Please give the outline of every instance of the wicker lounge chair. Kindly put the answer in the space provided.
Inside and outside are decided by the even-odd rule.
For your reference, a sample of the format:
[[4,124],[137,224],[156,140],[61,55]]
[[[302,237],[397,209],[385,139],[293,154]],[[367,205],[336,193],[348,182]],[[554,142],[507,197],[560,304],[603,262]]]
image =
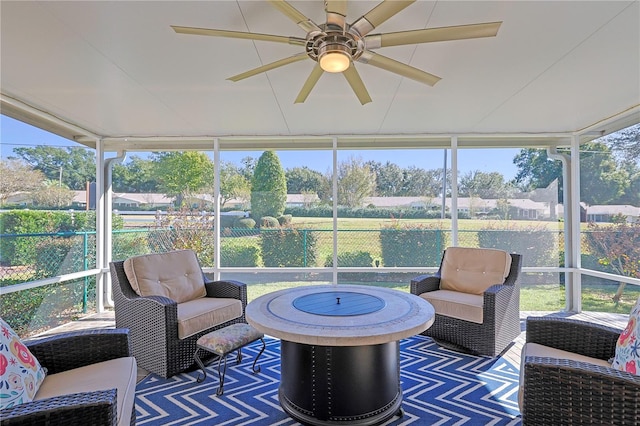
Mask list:
[[[418,276],[411,281],[410,290],[412,294],[420,295],[434,305],[436,312],[434,324],[422,334],[432,337],[436,342],[445,347],[467,353],[497,356],[520,334],[519,306],[521,255],[511,254],[506,256],[507,264],[503,262],[504,272],[509,274],[488,287],[483,293],[472,295],[460,292],[460,299],[456,300],[457,295],[450,291],[444,303],[431,300],[430,292],[441,290],[443,267],[448,251],[470,251],[472,258],[487,252],[479,252],[487,249],[472,249],[455,247],[447,249],[443,255],[440,267],[436,274]],[[463,317],[474,309],[479,312],[471,321]],[[467,303],[475,304],[471,310]],[[509,255],[511,260],[510,266],[508,263]],[[466,275],[471,275],[468,270]]]
[[[164,296],[141,296],[134,291],[126,274],[123,261],[110,263],[114,299],[116,327],[130,328],[133,355],[134,354],[141,368],[164,377],[169,377],[185,370],[198,367],[193,360],[198,338],[205,334],[232,324],[246,322],[244,312],[247,302],[246,284],[235,281],[208,281],[200,269],[207,295],[202,300],[209,298],[218,299],[235,299],[241,301],[241,309],[238,315],[219,323],[213,322],[188,333],[187,336],[180,337],[178,303],[174,300]],[[217,318],[224,317],[223,315],[210,315]]]
[[[136,420],[135,407],[135,389],[123,397],[121,404],[132,407],[131,413],[117,413],[118,404],[116,388],[65,394],[63,389],[65,380],[54,380],[55,385],[49,385],[48,395],[54,392],[57,396],[39,398],[40,390],[34,401],[17,405],[0,411],[0,422],[3,426],[24,425],[123,425],[128,424],[135,425]],[[91,370],[96,372],[101,362],[116,362],[118,366],[123,366],[129,357],[131,371],[112,371],[114,364],[106,363],[103,375],[113,377],[130,373],[130,378],[122,377],[134,386],[137,372],[135,361],[131,356],[127,329],[101,329],[98,330],[70,332],[24,342],[41,365],[47,369],[47,376],[43,385],[54,376],[74,377],[73,369],[95,365],[97,369]],[[78,387],[89,388],[90,380],[85,380]],[[99,389],[106,383],[100,380],[95,387]],[[74,383],[68,383],[68,388],[75,388]]]
[[[618,338],[622,330],[586,322],[564,318],[542,317],[528,317],[526,328],[526,343],[523,349],[520,397],[523,425],[593,424],[598,425],[640,425],[640,377],[632,374],[608,367],[608,360],[614,357]],[[558,358],[557,350],[569,352],[571,358]],[[545,346],[531,349],[530,343]],[[531,356],[526,353],[534,353],[539,356]],[[549,356],[540,356],[547,351]],[[587,361],[584,357],[593,359]]]

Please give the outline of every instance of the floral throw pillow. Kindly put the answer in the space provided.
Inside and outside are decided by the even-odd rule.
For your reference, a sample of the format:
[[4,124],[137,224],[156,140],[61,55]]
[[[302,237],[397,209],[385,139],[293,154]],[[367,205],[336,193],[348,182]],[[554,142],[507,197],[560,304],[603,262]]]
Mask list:
[[617,342],[615,354],[612,364],[613,368],[636,375],[640,375],[640,297],[632,309],[629,318],[628,324],[621,334]]
[[32,401],[37,391],[45,377],[46,371],[23,343],[18,336],[4,320],[0,317],[0,409],[8,408],[20,404]]

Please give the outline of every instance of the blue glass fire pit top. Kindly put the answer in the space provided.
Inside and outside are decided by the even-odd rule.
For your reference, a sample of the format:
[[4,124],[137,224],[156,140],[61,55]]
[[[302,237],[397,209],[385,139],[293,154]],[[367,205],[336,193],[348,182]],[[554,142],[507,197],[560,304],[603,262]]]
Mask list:
[[328,316],[352,316],[368,314],[381,310],[385,305],[384,300],[378,297],[364,293],[341,291],[330,291],[328,292],[321,292],[304,295],[293,300],[293,306],[297,309],[304,312],[312,314]]

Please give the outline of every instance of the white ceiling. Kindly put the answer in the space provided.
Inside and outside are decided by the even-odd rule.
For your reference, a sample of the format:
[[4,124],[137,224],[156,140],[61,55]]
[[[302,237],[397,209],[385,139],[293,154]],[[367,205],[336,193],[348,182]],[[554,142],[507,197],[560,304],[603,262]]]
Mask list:
[[[56,1],[36,2],[3,0],[0,4],[2,113],[46,127],[32,112],[43,111],[92,134],[106,137],[358,135],[480,134],[576,132],[613,117],[631,115],[640,122],[640,5],[639,1],[418,1],[382,24],[374,33],[497,21],[504,21],[496,37],[377,49],[379,53],[442,77],[433,88],[360,62],[355,65],[374,101],[362,106],[341,74],[324,74],[303,105],[293,102],[315,63],[308,59],[234,83],[225,78],[302,51],[298,46],[267,42],[176,34],[169,25],[201,27],[302,37],[306,35],[297,25],[264,1]],[[292,5],[319,25],[325,21],[322,1],[291,1]],[[347,22],[352,22],[378,3],[374,1],[349,1]],[[67,137],[82,132],[57,129]],[[24,104],[34,108],[30,111],[19,111]]]

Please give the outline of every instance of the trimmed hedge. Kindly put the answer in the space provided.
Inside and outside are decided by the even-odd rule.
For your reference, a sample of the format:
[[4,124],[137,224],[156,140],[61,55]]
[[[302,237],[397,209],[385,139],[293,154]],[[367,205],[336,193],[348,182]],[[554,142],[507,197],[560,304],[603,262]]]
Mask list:
[[260,249],[259,247],[247,245],[245,242],[243,245],[232,239],[223,239],[221,243],[221,257],[220,261],[222,267],[259,267],[263,266]]
[[[372,267],[374,259],[369,252],[359,251],[354,252],[350,252],[338,253],[337,258],[339,267]],[[328,255],[325,260],[324,267],[333,267],[333,255]]]
[[498,225],[490,225],[477,232],[478,238],[479,246],[485,248],[492,248],[504,250],[510,253],[517,253],[522,255],[523,266],[546,266],[553,265],[557,260],[559,248],[559,233],[556,231],[549,231],[544,226],[512,227],[502,227]]
[[316,266],[318,233],[313,231],[304,230],[300,231],[292,227],[288,228],[272,228],[262,229],[260,233],[260,243],[264,265],[267,267],[297,267]]
[[421,226],[403,226],[394,225],[381,229],[380,238],[382,252],[382,262],[385,267],[411,267],[415,266],[436,267],[439,265],[442,255],[443,250],[448,246],[447,239],[447,235],[443,230]]
[[263,228],[278,228],[280,225],[279,221],[275,217],[269,216],[264,216],[260,218],[260,227]]
[[[338,207],[338,216],[342,218],[386,218],[423,219],[437,219],[441,218],[441,213],[440,208],[434,209],[387,208],[358,208]],[[332,217],[333,212],[332,206],[326,205],[320,205],[308,208],[302,207],[289,207],[285,210],[285,214],[289,214],[295,217]],[[446,217],[450,219],[450,213],[446,211]]]
[[[95,231],[95,211],[45,211],[17,210],[0,214],[0,234],[27,234],[50,233]],[[46,237],[6,237],[0,238],[0,251],[1,255],[0,262],[5,266],[33,265],[36,261],[37,243],[52,237]],[[123,218],[116,214],[112,214],[112,229],[122,229],[124,225]]]
[[250,218],[239,218],[234,221],[233,226],[234,228],[239,229],[251,229],[255,228],[256,223],[254,219]]

